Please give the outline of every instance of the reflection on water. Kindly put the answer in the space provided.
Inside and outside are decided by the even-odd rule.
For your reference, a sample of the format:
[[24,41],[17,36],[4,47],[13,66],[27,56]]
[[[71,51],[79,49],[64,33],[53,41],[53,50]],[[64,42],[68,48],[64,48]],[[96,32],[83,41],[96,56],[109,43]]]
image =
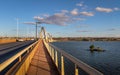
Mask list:
[[[96,42],[91,42],[75,41],[71,41],[67,42],[57,42],[51,43],[63,50],[70,54],[86,63],[102,72],[106,75],[120,75],[120,42],[115,41],[109,42],[98,41]],[[92,43],[93,45],[94,43],[95,47],[99,47],[107,51],[103,52],[91,52],[89,51],[89,47]]]

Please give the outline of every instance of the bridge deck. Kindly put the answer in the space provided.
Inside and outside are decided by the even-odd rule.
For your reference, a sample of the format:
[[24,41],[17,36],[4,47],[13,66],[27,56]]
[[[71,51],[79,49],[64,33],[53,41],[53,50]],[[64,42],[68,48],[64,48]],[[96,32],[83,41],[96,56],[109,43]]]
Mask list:
[[45,46],[44,46],[42,41],[39,42],[41,42],[32,60],[30,66],[28,70],[27,75],[59,75],[59,73],[56,67],[55,68],[55,64],[53,62],[46,49]]

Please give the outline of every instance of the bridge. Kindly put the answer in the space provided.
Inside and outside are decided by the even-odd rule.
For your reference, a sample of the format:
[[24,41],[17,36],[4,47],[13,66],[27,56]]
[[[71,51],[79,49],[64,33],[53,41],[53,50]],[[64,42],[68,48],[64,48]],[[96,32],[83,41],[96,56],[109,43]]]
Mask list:
[[[73,74],[71,75],[80,75],[81,71],[81,70],[86,73],[84,74],[91,75],[104,75],[101,72],[81,61],[62,50],[58,48],[50,43],[51,42],[53,41],[52,36],[48,33],[46,31],[44,27],[41,27],[40,36],[40,38],[38,40],[22,49],[18,52],[9,58],[4,61],[0,63],[0,75],[67,75],[65,65],[68,63],[65,63],[66,59],[70,61],[68,62],[71,62],[73,66],[72,68],[73,70]],[[9,51],[3,51],[0,56],[4,55],[4,53],[9,53]],[[13,46],[12,50],[15,47],[17,47],[21,44],[16,45],[18,46]],[[2,51],[4,50],[0,50],[0,52]]]

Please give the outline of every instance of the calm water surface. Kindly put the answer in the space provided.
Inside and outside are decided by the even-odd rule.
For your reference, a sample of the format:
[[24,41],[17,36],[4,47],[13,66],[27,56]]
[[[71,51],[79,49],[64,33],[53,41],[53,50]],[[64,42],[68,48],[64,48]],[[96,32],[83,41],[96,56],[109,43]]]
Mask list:
[[[51,44],[53,44],[59,48],[65,51],[70,54],[86,63],[91,66],[97,69],[103,73],[105,74],[103,75],[120,75],[120,42],[116,41],[109,42],[107,41],[103,42],[103,41],[92,42],[80,41],[71,41],[67,42],[55,42]],[[89,51],[89,47],[92,43],[93,45],[94,43],[95,47],[99,47],[107,51],[103,52],[91,52]]]

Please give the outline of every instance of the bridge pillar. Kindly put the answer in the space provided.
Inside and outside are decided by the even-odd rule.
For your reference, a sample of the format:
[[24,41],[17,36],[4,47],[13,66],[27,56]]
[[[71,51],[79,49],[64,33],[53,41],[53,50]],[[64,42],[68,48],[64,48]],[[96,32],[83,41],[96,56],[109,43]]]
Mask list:
[[19,62],[21,62],[21,56],[19,56]]
[[75,75],[79,75],[79,71],[77,65],[75,63]]
[[55,61],[57,68],[58,66],[58,54],[56,50],[55,52]]
[[64,58],[62,54],[61,57],[61,75],[62,75],[66,74],[64,72]]
[[53,62],[54,60],[54,50],[55,49],[51,48],[52,56]]

